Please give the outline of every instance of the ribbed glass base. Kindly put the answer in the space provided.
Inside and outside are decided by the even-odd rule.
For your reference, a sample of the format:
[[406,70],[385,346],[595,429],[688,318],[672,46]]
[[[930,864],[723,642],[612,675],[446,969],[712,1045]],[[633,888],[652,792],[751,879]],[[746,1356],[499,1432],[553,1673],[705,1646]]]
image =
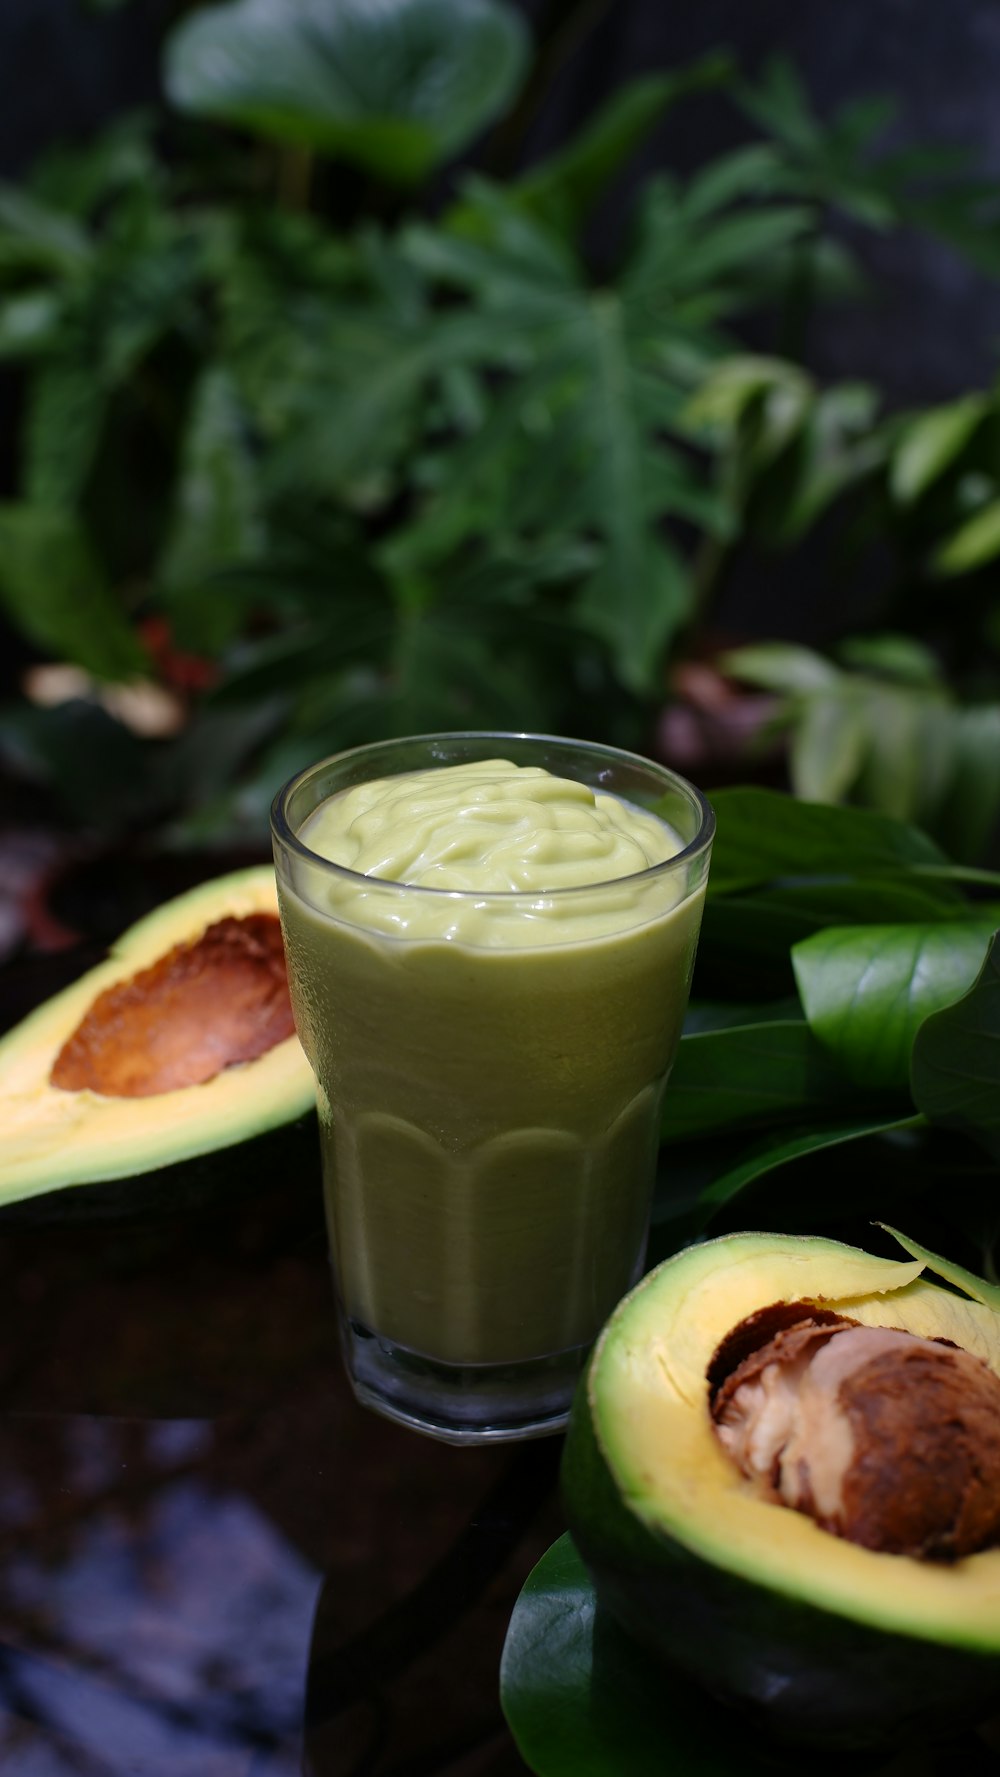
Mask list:
[[590,1348],[583,1346],[523,1362],[506,1365],[471,1364],[462,1366],[445,1364],[392,1343],[357,1322],[341,1320],[341,1335],[348,1375],[357,1399],[380,1414],[445,1443],[465,1445],[521,1440],[554,1434],[564,1429],[577,1382]]

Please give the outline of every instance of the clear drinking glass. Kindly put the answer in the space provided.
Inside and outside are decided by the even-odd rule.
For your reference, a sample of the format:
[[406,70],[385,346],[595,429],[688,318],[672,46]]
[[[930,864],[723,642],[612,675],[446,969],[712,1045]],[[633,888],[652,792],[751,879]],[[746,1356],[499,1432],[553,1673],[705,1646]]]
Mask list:
[[[713,812],[698,790],[664,767],[610,747],[545,736],[459,732],[387,741],[345,752],[301,772],[274,799],[272,822],[279,897],[297,1029],[317,1078],[326,1208],[346,1367],[358,1399],[388,1416],[454,1444],[539,1436],[564,1425],[576,1380],[600,1325],[642,1271],[662,1100],[688,997],[714,829]],[[358,874],[312,853],[298,835],[319,804],[357,784],[436,767],[497,758],[571,778],[657,814],[673,828],[680,849],[665,862],[613,882],[524,894],[418,887]]]

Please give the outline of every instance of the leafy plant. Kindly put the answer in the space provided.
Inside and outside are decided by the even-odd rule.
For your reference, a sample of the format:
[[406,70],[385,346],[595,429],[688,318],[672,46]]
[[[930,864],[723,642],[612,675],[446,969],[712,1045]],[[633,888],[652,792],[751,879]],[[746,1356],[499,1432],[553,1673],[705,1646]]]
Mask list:
[[[504,0],[396,0],[382,7],[241,0],[187,11],[164,44],[170,153],[160,152],[160,117],[121,120],[85,150],[49,152],[22,186],[0,188],[0,355],[17,377],[23,405],[17,487],[1,510],[0,600],[36,652],[82,665],[97,681],[165,671],[151,632],[204,665],[169,687],[187,732],[141,747],[149,825],[198,842],[261,835],[275,779],[313,755],[377,733],[469,724],[565,729],[650,746],[674,662],[705,649],[726,582],[747,550],[794,549],[836,510],[854,553],[889,542],[899,568],[885,592],[886,615],[934,647],[923,682],[876,688],[896,722],[865,698],[855,659],[828,668],[827,697],[788,698],[795,785],[810,794],[854,797],[931,824],[966,857],[985,844],[998,793],[989,771],[998,626],[982,570],[996,551],[992,396],[974,394],[935,412],[893,419],[868,387],[818,388],[802,361],[814,305],[864,284],[838,227],[929,226],[967,244],[988,211],[988,192],[948,157],[883,150],[886,107],[868,102],[819,121],[792,69],[779,61],[750,83],[720,54],[621,89],[550,159],[503,179],[496,174],[514,147],[511,121],[478,152],[477,143],[514,102],[529,70],[523,20]],[[595,264],[589,225],[613,183],[665,111],[709,88],[725,91],[764,135],[680,181],[662,173],[637,191],[612,260]],[[211,792],[170,761],[225,722],[247,735]],[[910,735],[945,733],[949,765],[921,784],[904,782]],[[750,314],[777,316],[779,358],[748,357],[739,332]],[[32,714],[36,767],[58,752],[59,709]],[[10,763],[25,713],[13,706],[0,733]],[[939,592],[959,576],[968,587],[961,611]],[[58,574],[48,569],[54,535],[67,539]],[[441,170],[461,152],[473,163],[443,182]]]
[[[841,1231],[860,1215],[859,1240],[872,1219],[891,1220],[901,1195],[911,1217],[927,1216],[934,1234],[944,1214],[952,1244],[969,1242],[974,1265],[995,1274],[995,1113],[997,1006],[994,952],[1000,917],[1000,876],[954,863],[920,830],[872,812],[807,803],[758,788],[717,792],[718,835],[693,1000],[665,1103],[662,1184],[658,1202],[657,1257],[696,1234],[738,1224]],[[837,1174],[814,1172],[825,1157],[839,1166],[846,1143],[878,1156],[854,1194]],[[947,1199],[939,1191],[940,1166],[950,1174]],[[825,1181],[813,1200],[807,1185],[812,1175]]]

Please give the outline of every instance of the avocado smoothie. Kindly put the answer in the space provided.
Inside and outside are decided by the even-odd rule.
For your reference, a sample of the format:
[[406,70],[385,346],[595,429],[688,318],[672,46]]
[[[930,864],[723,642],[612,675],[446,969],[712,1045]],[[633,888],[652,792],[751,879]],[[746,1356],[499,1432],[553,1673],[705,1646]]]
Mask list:
[[[583,762],[613,751],[503,737],[465,737],[466,747],[439,745],[431,763],[398,769],[408,743],[371,750],[370,776],[357,777],[359,755],[346,755],[351,783],[334,773],[290,810],[289,845],[275,826],[279,895],[297,1028],[317,1078],[331,1247],[352,1377],[363,1399],[372,1396],[358,1370],[392,1364],[395,1404],[372,1403],[453,1440],[514,1434],[565,1414],[571,1381],[603,1320],[638,1275],[644,1253],[662,1096],[685,1010],[707,872],[708,840],[698,852],[670,820],[584,777]],[[422,1414],[406,1399],[408,1380],[437,1403]],[[516,1405],[527,1380],[534,1405]],[[632,762],[655,780],[659,768]]]

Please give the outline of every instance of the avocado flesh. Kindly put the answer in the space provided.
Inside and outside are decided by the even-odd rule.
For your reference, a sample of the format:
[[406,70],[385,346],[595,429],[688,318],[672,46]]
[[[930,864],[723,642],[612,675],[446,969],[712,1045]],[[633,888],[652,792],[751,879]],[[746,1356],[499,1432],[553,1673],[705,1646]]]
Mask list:
[[870,1551],[831,1535],[803,1514],[759,1497],[726,1455],[710,1424],[707,1373],[720,1346],[740,1321],[774,1303],[808,1301],[866,1325],[896,1327],[929,1338],[949,1338],[1000,1373],[1000,1312],[989,1303],[956,1296],[929,1279],[933,1256],[888,1261],[823,1239],[738,1234],[687,1250],[649,1275],[617,1310],[600,1338],[574,1411],[564,1464],[564,1493],[571,1528],[602,1598],[628,1629],[721,1695],[760,1713],[781,1736],[833,1745],[868,1745],[981,1717],[1000,1707],[1000,1549],[988,1550],[949,1565]]
[[[215,879],[161,906],[124,934],[103,963],[41,1006],[0,1041],[0,1206],[66,1187],[108,1181],[172,1169],[186,1161],[236,1146],[241,1152],[250,1139],[298,1119],[315,1107],[313,1077],[295,1035],[284,1037],[250,1060],[226,1066],[199,1083],[123,1096],[117,1080],[105,1091],[55,1085],[52,1076],[76,1078],[71,1069],[60,1075],[59,1058],[73,1054],[73,1041],[103,995],[116,996],[137,977],[162,969],[164,959],[179,947],[195,947],[208,931],[227,922],[268,923],[278,915],[273,870],[268,865]],[[200,1024],[210,1019],[211,1007],[203,1005],[197,1013]]]

